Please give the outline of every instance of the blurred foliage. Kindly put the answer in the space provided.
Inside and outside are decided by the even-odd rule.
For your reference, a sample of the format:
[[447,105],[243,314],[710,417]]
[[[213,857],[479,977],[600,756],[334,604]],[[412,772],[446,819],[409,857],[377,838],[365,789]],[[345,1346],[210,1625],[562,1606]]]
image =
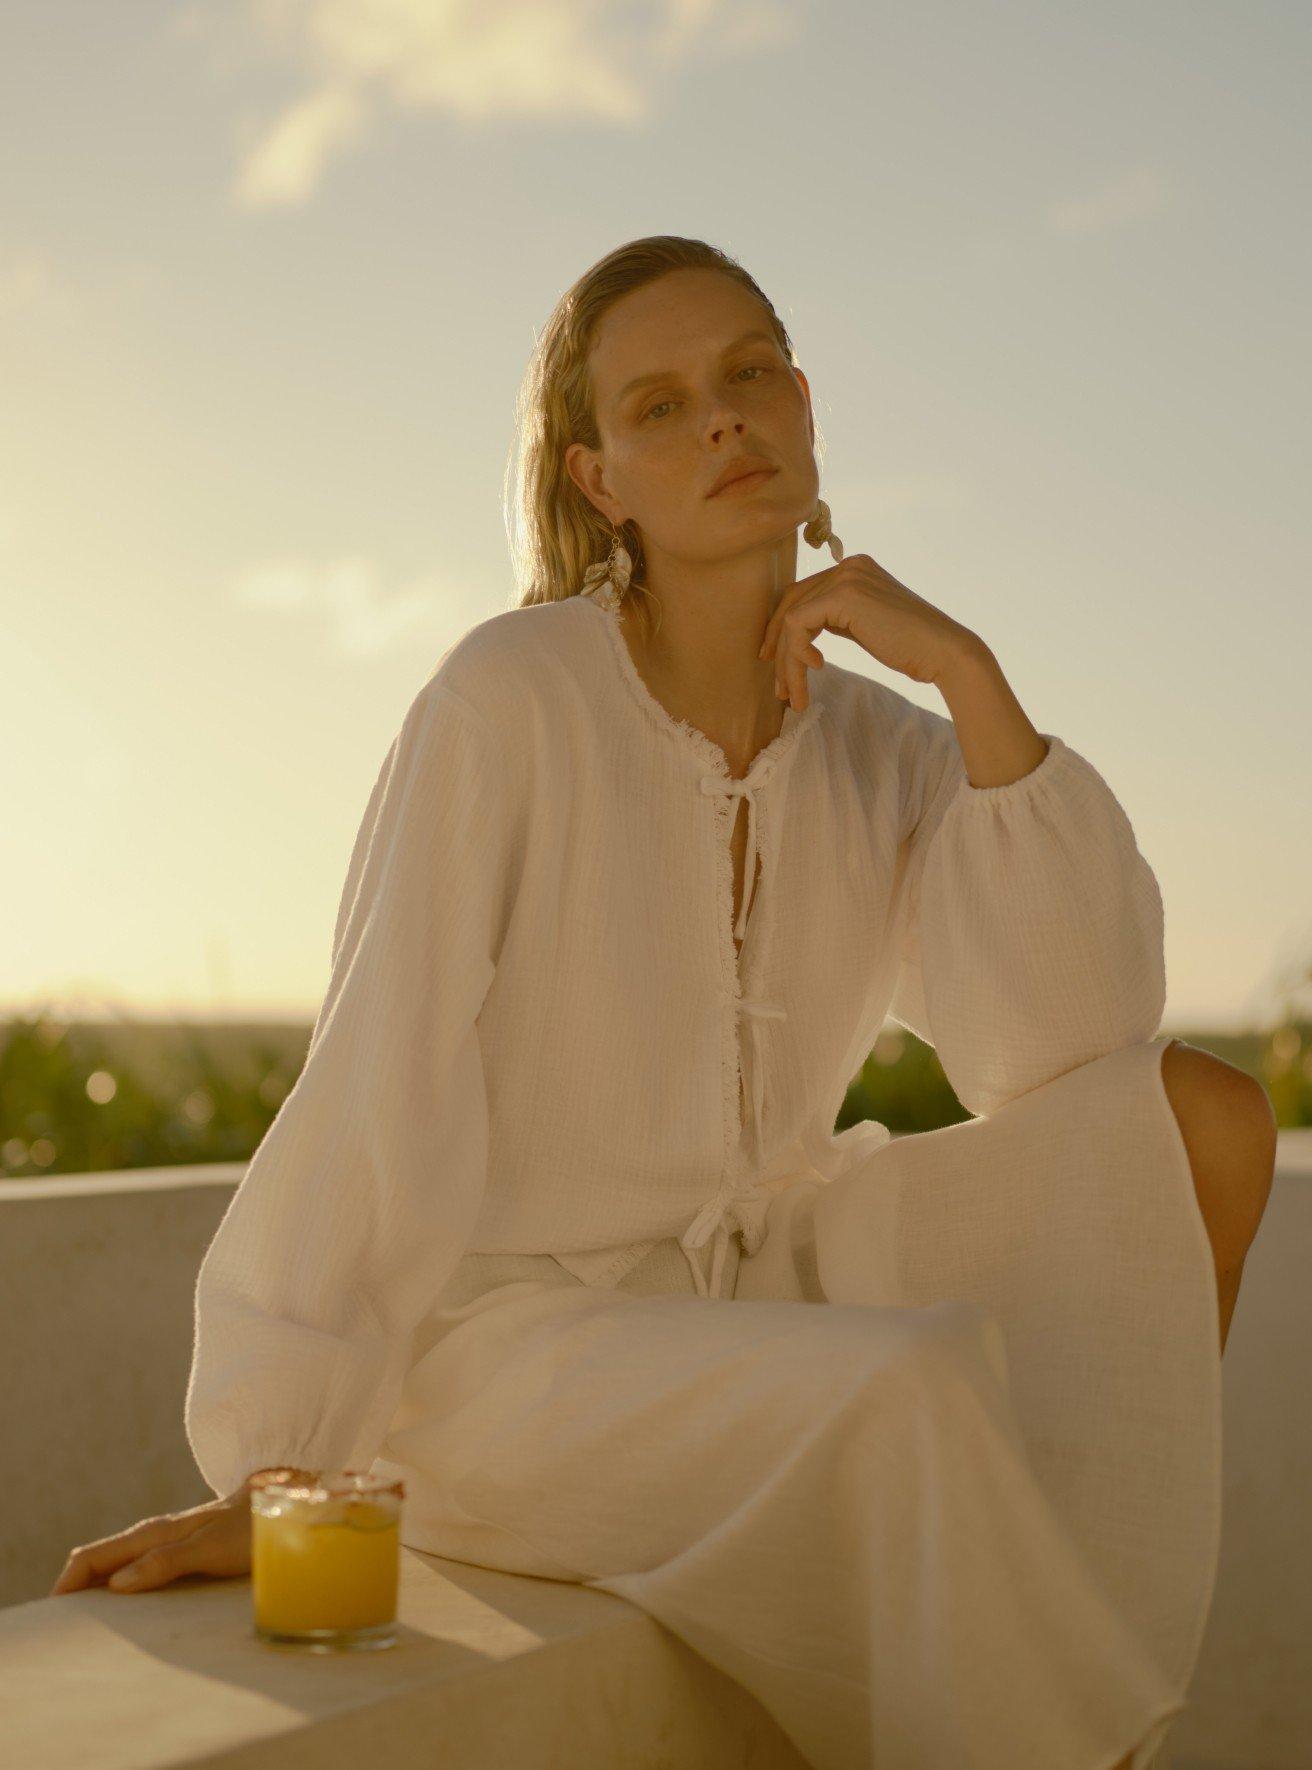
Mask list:
[[[304,1065],[311,1024],[138,1022],[125,1014],[113,1021],[65,1022],[49,1011],[0,1022],[0,1179],[250,1159]],[[874,1117],[897,1135],[930,1130],[967,1119],[932,1049],[891,1022],[849,1088],[834,1130]],[[1298,1015],[1292,995],[1279,1024],[1269,1031],[1237,1035],[1179,1032],[1180,1037],[1256,1076],[1268,1090],[1280,1127],[1312,1126],[1312,1014]]]
[[[898,1026],[888,1026],[880,1034],[875,1047],[849,1089],[836,1129],[866,1118],[878,1119],[898,1134],[928,1130],[969,1118],[958,1101],[932,1049]],[[1268,1032],[1220,1033],[1203,1030],[1173,1031],[1170,1035],[1214,1055],[1259,1080],[1269,1094],[1279,1128],[1312,1127],[1312,1017],[1289,1018]]]
[[112,1022],[68,1023],[41,1011],[0,1024],[0,1178],[198,1163],[246,1161],[257,1147],[304,1064],[311,1025],[161,1023],[122,1017]]

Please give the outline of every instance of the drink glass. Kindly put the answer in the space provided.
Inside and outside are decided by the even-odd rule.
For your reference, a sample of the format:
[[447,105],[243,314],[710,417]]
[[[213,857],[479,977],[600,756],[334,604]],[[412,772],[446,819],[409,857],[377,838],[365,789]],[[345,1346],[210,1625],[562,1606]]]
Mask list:
[[281,1468],[259,1472],[250,1481],[254,1635],[267,1643],[299,1646],[314,1653],[389,1647],[395,1644],[403,1482],[348,1469],[324,1472]]

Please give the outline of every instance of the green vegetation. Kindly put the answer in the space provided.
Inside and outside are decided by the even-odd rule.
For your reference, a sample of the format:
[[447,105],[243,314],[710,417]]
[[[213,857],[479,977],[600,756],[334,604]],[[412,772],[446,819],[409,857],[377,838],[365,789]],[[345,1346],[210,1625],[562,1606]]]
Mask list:
[[[304,1065],[310,1024],[165,1023],[134,1020],[65,1023],[49,1012],[0,1022],[0,1179],[208,1162],[243,1162],[251,1156]],[[967,1118],[931,1049],[890,1022],[849,1088],[835,1129],[875,1117],[897,1134],[934,1129]],[[1282,1127],[1312,1126],[1312,1022],[1291,1012],[1272,1031],[1239,1035],[1180,1032],[1178,1036],[1235,1064],[1264,1082]]]
[[123,1017],[115,1021],[67,1024],[47,1012],[0,1023],[0,1179],[197,1163],[246,1161],[259,1143],[305,1061],[310,1025],[159,1023]]

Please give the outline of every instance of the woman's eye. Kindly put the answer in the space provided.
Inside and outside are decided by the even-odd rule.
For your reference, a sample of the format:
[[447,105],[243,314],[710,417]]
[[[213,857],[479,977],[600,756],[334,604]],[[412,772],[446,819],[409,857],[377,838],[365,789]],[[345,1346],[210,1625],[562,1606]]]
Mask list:
[[[650,408],[644,413],[640,422],[644,422],[656,412],[673,402],[667,401],[662,401]],[[738,374],[750,373],[763,375],[768,372],[764,367],[757,365],[746,365],[743,369],[739,370]]]

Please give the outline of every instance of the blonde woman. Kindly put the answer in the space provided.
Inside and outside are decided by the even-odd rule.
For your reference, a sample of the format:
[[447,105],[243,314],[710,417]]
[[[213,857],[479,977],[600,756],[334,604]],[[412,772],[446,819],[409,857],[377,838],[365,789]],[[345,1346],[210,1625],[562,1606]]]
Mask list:
[[[452,646],[408,709],[365,809],[340,902],[330,980],[302,1074],[253,1158],[200,1268],[186,1431],[215,1501],[76,1551],[58,1589],[135,1572],[137,1588],[249,1567],[246,1480],[267,1465],[370,1467],[406,1479],[406,1542],[456,1559],[603,1588],[641,1607],[755,1695],[820,1770],[1145,1770],[1183,1707],[1211,1598],[1220,1536],[1220,1350],[1274,1165],[1273,1114],[1260,1086],[1158,1031],[1165,997],[1161,894],[1117,798],[1082,754],[1028,720],[984,638],[833,538],[819,488],[811,388],[772,304],[747,272],[711,244],[660,236],[618,248],[568,290],[540,338],[522,398],[515,548],[521,599]],[[936,1049],[969,1119],[896,1140],[875,1122],[832,1133],[845,1090],[890,1012]],[[946,712],[926,710],[854,662],[859,649],[885,674],[934,686]],[[835,558],[799,579],[798,528]],[[842,636],[844,663],[815,647],[820,631]]]

